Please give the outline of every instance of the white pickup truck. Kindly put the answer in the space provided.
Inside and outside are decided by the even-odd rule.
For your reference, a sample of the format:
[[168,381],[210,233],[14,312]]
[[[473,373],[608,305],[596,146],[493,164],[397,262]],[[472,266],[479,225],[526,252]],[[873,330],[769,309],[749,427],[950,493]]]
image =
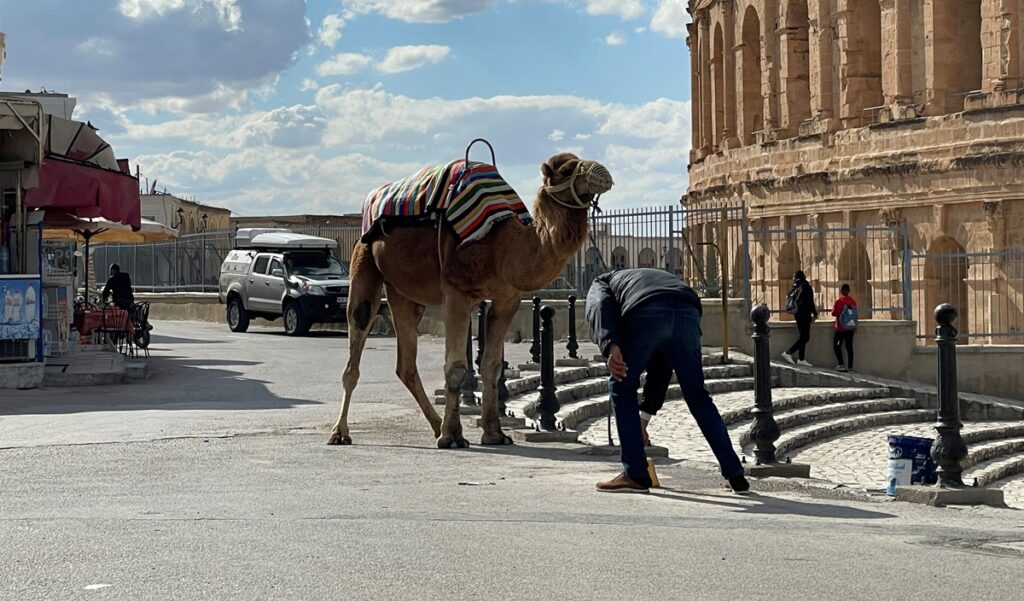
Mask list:
[[253,317],[274,320],[282,316],[286,333],[293,336],[305,335],[314,323],[345,322],[349,282],[347,270],[331,253],[337,246],[336,240],[298,234],[278,229],[240,229],[236,234],[235,247],[222,263],[219,281],[219,301],[225,305],[228,325],[232,332],[246,332]]

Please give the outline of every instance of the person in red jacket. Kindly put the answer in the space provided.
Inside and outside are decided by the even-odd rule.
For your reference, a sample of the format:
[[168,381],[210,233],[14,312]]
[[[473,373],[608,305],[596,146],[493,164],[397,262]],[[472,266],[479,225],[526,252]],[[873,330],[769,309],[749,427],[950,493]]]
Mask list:
[[[835,317],[834,326],[835,331],[833,346],[835,355],[837,359],[837,371],[852,371],[854,357],[853,340],[857,324],[857,303],[850,295],[850,286],[844,283],[841,287],[841,295],[835,302],[831,314]],[[847,352],[847,361],[844,365],[842,348],[844,344]]]

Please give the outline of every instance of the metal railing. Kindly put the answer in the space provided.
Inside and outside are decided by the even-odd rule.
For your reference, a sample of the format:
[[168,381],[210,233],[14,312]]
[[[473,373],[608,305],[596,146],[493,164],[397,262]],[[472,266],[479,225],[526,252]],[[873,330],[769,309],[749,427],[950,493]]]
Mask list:
[[799,270],[803,271],[815,292],[815,301],[820,313],[827,317],[844,283],[850,286],[852,296],[858,301],[859,319],[910,319],[910,301],[905,288],[908,247],[904,229],[899,226],[867,226],[863,227],[821,227],[763,228],[750,230],[752,303],[766,303],[775,319],[792,319],[784,310],[787,295],[793,284],[794,273]]
[[920,341],[932,345],[934,336],[932,313],[937,305],[948,302],[958,309],[958,344],[1024,344],[1024,249],[1011,249],[1002,251],[982,252],[953,252],[914,254],[911,259],[910,292],[913,298],[913,319],[918,323],[917,336]]

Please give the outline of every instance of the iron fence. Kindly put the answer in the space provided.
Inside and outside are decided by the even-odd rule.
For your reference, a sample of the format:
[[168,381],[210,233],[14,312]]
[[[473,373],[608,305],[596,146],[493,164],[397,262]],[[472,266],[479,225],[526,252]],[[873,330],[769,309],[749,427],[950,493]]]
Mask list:
[[1024,344],[1024,249],[986,252],[953,252],[913,254],[908,288],[913,298],[913,318],[917,324],[917,337],[921,343],[934,344],[933,311],[940,303],[950,303],[958,310],[955,326],[959,331],[958,344]]
[[658,268],[674,273],[704,297],[720,296],[724,280],[731,296],[747,298],[749,267],[746,250],[747,229],[743,206],[728,206],[694,209],[675,206],[608,210],[592,216],[590,239],[563,274],[564,285],[583,296],[598,275],[615,269],[636,268]]
[[850,286],[852,296],[857,300],[859,319],[909,319],[911,303],[905,288],[908,247],[903,227],[874,226],[856,227],[825,226],[819,227],[770,228],[750,229],[751,261],[751,293],[753,302],[767,304],[775,319],[793,319],[784,310],[786,296],[792,286],[795,272],[802,269],[815,292],[815,301],[820,313],[827,316],[844,283]]
[[[975,344],[1024,344],[1024,249],[970,253],[954,247],[951,252],[911,253],[906,225],[850,227],[826,224],[819,227],[751,228],[742,205],[695,208],[673,206],[612,210],[592,215],[590,239],[542,294],[584,297],[596,275],[618,268],[645,267],[663,269],[676,274],[704,297],[719,297],[724,286],[731,297],[768,305],[775,319],[791,319],[782,309],[796,269],[803,270],[815,291],[819,312],[827,316],[842,284],[850,285],[862,319],[915,320],[918,325],[917,336],[922,343],[930,343],[933,307],[947,301],[959,309],[960,342]],[[234,245],[234,232],[205,232],[158,244],[96,244],[91,251],[93,282],[102,286],[108,265],[115,262],[131,274],[135,288],[141,291],[217,291],[221,262]],[[315,226],[289,227],[294,232],[332,238],[338,242],[338,259],[345,264],[361,233],[359,228]],[[55,263],[73,261],[73,248],[53,246]]]

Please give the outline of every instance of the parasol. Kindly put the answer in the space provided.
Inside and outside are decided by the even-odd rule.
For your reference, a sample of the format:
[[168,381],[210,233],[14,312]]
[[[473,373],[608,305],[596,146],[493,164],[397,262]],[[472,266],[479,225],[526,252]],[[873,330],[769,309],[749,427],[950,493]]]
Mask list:
[[64,226],[43,228],[43,240],[58,240],[85,241],[85,302],[89,303],[89,247],[91,243],[149,243],[178,237],[177,230],[143,218],[139,231],[134,231],[130,226],[100,218],[81,218]]

